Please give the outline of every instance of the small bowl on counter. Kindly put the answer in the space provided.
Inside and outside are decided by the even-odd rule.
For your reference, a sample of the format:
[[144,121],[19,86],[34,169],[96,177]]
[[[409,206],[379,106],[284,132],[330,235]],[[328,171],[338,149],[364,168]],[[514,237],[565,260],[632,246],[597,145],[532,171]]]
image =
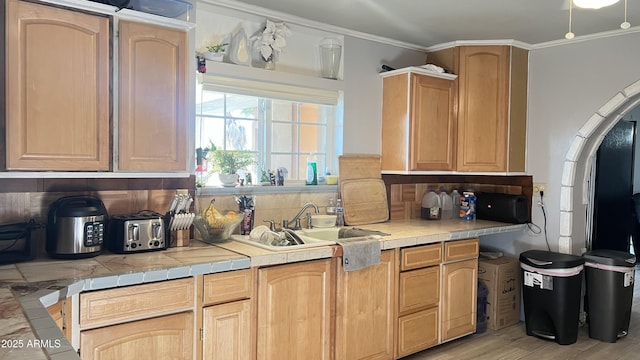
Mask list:
[[311,223],[312,227],[317,228],[327,228],[334,227],[336,223],[336,215],[328,215],[316,214],[312,214],[311,217]]

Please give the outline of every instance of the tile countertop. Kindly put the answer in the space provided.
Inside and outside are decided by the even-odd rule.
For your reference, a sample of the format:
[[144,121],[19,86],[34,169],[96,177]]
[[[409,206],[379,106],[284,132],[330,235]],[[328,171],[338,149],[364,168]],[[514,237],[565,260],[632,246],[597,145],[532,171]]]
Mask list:
[[[84,291],[110,288],[253,267],[332,257],[337,253],[335,245],[281,252],[273,252],[249,245],[232,241],[214,246],[193,240],[188,248],[171,248],[165,251],[122,255],[106,253],[93,258],[72,260],[38,259],[29,262],[0,266],[0,359],[79,359],[74,350],[57,327],[45,308],[63,299]],[[430,221],[418,219],[357,226],[359,228],[375,230],[391,234],[382,238],[382,250],[475,237],[490,234],[521,231],[526,226],[481,220],[470,222],[454,220]],[[43,345],[36,339],[47,340]]]

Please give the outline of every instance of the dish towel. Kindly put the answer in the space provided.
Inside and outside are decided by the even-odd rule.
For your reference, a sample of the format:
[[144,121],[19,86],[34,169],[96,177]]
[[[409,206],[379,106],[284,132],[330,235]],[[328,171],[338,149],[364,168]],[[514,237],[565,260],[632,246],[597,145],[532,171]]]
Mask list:
[[355,271],[370,266],[380,264],[381,249],[379,236],[370,236],[366,237],[352,238],[337,240],[337,243],[342,246],[343,252],[343,267],[344,271]]

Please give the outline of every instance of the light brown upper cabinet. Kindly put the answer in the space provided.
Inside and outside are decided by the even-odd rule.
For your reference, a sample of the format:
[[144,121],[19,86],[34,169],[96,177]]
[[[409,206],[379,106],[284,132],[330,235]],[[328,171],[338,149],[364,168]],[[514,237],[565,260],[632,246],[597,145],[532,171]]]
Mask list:
[[523,49],[511,46],[461,46],[428,53],[427,58],[428,62],[442,66],[458,74],[457,83],[458,87],[457,94],[458,103],[457,114],[457,142],[456,171],[497,172],[525,172],[527,96],[528,51]]
[[6,168],[12,170],[54,170],[73,171],[110,169],[109,68],[109,18],[27,2],[8,0],[6,4],[6,139]]
[[[189,169],[188,151],[189,117],[188,99],[189,87],[189,39],[187,30],[122,20],[113,21],[111,17],[17,0],[8,0],[6,10],[6,95],[5,138],[0,141],[0,147],[6,148],[6,158],[0,161],[0,167],[11,170],[91,171],[183,172]],[[110,52],[111,42],[117,51]]]
[[382,130],[382,150],[381,159],[382,171],[450,170],[455,170],[456,123],[455,110],[455,76],[425,73],[421,68],[409,68],[383,73]]
[[188,66],[187,32],[181,30],[134,22],[119,21],[119,85],[118,168],[122,170],[143,171],[187,171],[188,110],[187,106]]

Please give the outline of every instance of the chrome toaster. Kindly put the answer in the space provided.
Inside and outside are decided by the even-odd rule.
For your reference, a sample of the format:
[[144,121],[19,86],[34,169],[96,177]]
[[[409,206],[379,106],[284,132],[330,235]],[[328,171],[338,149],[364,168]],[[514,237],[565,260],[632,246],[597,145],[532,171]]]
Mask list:
[[125,253],[149,251],[160,250],[166,250],[168,242],[167,228],[163,217],[161,214],[151,211],[142,211],[135,214],[113,215],[110,220],[108,247],[111,252],[118,253]]

